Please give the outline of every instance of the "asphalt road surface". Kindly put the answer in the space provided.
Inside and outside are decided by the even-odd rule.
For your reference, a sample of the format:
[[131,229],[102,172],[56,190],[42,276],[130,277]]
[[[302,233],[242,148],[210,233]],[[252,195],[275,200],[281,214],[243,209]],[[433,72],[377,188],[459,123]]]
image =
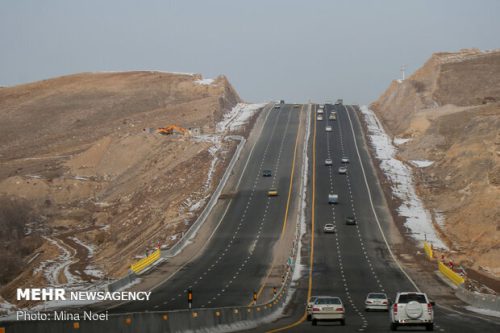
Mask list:
[[[236,305],[245,305],[252,301],[254,292],[259,289],[261,281],[266,275],[272,262],[272,248],[281,233],[288,193],[295,145],[297,139],[301,109],[290,105],[284,105],[279,109],[273,109],[265,122],[261,137],[257,141],[241,179],[237,194],[233,199],[217,231],[205,249],[203,255],[189,263],[166,282],[154,290],[149,302],[131,302],[112,309],[114,313],[171,310],[188,308],[187,291],[190,287],[193,292],[192,308],[218,307]],[[269,197],[266,192],[273,187],[278,190],[279,196]],[[272,170],[272,177],[262,177],[263,170]]]
[[[372,207],[382,203],[381,196],[374,185],[376,181],[376,175],[370,164],[366,149],[362,149],[362,131],[360,123],[352,107],[340,105],[327,105],[324,120],[318,121],[314,115],[313,143],[310,152],[310,160],[315,162],[312,167],[312,188],[314,192],[310,222],[314,230],[313,251],[313,262],[310,278],[310,288],[304,283],[305,287],[298,291],[292,302],[292,313],[272,324],[260,327],[259,331],[320,332],[389,332],[389,314],[385,312],[366,312],[364,308],[365,297],[370,292],[385,292],[393,299],[398,291],[415,291],[416,287],[397,265],[391,256],[382,233],[383,226],[378,224]],[[440,307],[439,299],[435,299],[435,332],[500,332],[499,320],[484,320]],[[346,309],[346,325],[342,326],[337,322],[323,323],[313,326],[305,319],[304,306],[308,295],[323,295],[340,296]],[[349,158],[347,174],[338,174],[342,155]],[[323,225],[332,222],[336,227],[336,234],[323,234]],[[328,204],[328,193],[339,194],[339,203],[335,205]],[[348,216],[357,218],[357,225],[346,225],[345,221]],[[424,327],[398,328],[402,331],[425,331]],[[328,115],[335,110],[338,120],[328,120]],[[333,159],[333,166],[325,166],[325,158]],[[331,125],[333,129],[330,133],[325,130],[327,125]],[[305,280],[310,277],[306,273]]]

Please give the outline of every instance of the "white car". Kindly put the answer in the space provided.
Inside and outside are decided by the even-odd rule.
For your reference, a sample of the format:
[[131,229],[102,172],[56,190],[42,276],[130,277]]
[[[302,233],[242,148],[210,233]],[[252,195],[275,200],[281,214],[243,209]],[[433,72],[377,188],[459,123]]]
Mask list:
[[318,109],[317,112],[319,114],[324,114],[324,110],[322,109]]
[[339,297],[325,296],[318,296],[316,299],[312,308],[312,325],[316,326],[319,321],[340,321],[341,325],[345,326],[345,309],[341,300]]
[[433,331],[434,325],[434,314],[433,310],[434,302],[430,301],[425,293],[415,292],[398,292],[395,301],[390,312],[391,326],[391,330],[394,331],[400,326],[425,326],[428,331]]
[[328,132],[331,132],[332,130],[332,126],[326,126],[325,130]]
[[330,112],[329,119],[330,120],[336,120],[336,114],[337,113],[333,112],[331,114]]
[[318,121],[322,121],[323,120],[323,116],[322,115],[318,115],[317,118]]
[[317,296],[311,296],[306,306],[307,318],[308,321],[310,321],[312,317],[312,310],[314,303],[316,300]]
[[347,168],[345,166],[341,166],[340,168],[339,166],[338,173],[341,174],[346,174],[347,172]]
[[335,233],[335,228],[333,224],[325,224],[323,229],[324,233]]
[[326,160],[325,158],[325,164],[326,166],[330,166],[334,163],[333,162],[331,158],[327,158]]
[[375,310],[379,310],[388,311],[389,309],[390,303],[389,299],[385,293],[381,293],[377,292],[375,293],[369,293],[366,298],[365,301],[365,311]]
[[344,163],[349,163],[350,162],[348,157],[344,156],[341,158],[341,162]]

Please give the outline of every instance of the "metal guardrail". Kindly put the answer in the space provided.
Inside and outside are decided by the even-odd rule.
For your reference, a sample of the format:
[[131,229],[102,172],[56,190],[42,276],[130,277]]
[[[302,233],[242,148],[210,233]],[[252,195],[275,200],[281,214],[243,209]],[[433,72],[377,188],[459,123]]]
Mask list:
[[463,277],[455,272],[440,261],[438,263],[438,268],[441,273],[450,280],[457,286],[463,284],[465,281]]
[[4,328],[6,333],[61,333],[74,332],[91,333],[108,332],[134,333],[138,332],[145,333],[151,332],[174,333],[188,332],[192,333],[213,331],[222,332],[227,332],[245,329],[251,329],[268,320],[274,315],[276,310],[285,306],[286,296],[292,280],[293,267],[287,271],[283,283],[273,299],[265,303],[248,306],[225,307],[219,308],[204,308],[188,310],[159,311],[116,314],[109,314],[105,320],[84,320],[82,313],[79,319],[55,321],[15,321],[15,320],[0,322],[0,328]]
[[131,265],[131,268],[130,266],[131,271],[139,275],[142,271],[155,262],[159,259],[160,259],[161,253],[160,249],[156,249],[153,253]]

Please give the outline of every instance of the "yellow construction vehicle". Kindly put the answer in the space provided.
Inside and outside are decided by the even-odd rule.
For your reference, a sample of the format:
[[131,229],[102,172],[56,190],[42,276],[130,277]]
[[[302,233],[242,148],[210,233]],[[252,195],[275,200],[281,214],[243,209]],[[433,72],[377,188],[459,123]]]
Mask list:
[[188,135],[190,134],[189,130],[179,126],[175,125],[168,125],[170,126],[162,127],[157,129],[157,133],[164,135],[180,134],[184,135]]

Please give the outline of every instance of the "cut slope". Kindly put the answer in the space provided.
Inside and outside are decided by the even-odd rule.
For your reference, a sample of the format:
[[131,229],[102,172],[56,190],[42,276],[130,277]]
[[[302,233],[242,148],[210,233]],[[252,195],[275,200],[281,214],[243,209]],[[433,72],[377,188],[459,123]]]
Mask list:
[[[436,225],[442,229],[445,239],[456,252],[451,256],[466,267],[500,277],[499,244],[500,232],[500,51],[483,52],[476,50],[464,50],[457,53],[435,53],[424,66],[402,83],[394,81],[383,95],[371,105],[386,129],[400,145],[398,157],[413,166],[419,192],[428,207],[434,212]],[[416,161],[427,161],[424,166],[410,162]]]
[[[42,286],[47,283],[79,285],[94,280],[93,276],[102,276],[100,270],[112,277],[120,276],[128,270],[129,264],[159,245],[171,246],[195,219],[231,157],[235,142],[223,140],[225,135],[233,133],[245,134],[245,124],[232,130],[217,131],[217,126],[241,99],[224,76],[208,81],[198,75],[151,72],[128,72],[124,73],[85,73],[0,89],[0,100],[0,194],[27,202],[37,217],[29,223],[30,231],[45,236],[43,244],[25,258],[24,271],[2,289],[2,295],[12,301],[16,287],[29,285]],[[190,136],[160,135],[155,130],[173,123],[192,130]],[[49,267],[64,267],[55,276]]]

